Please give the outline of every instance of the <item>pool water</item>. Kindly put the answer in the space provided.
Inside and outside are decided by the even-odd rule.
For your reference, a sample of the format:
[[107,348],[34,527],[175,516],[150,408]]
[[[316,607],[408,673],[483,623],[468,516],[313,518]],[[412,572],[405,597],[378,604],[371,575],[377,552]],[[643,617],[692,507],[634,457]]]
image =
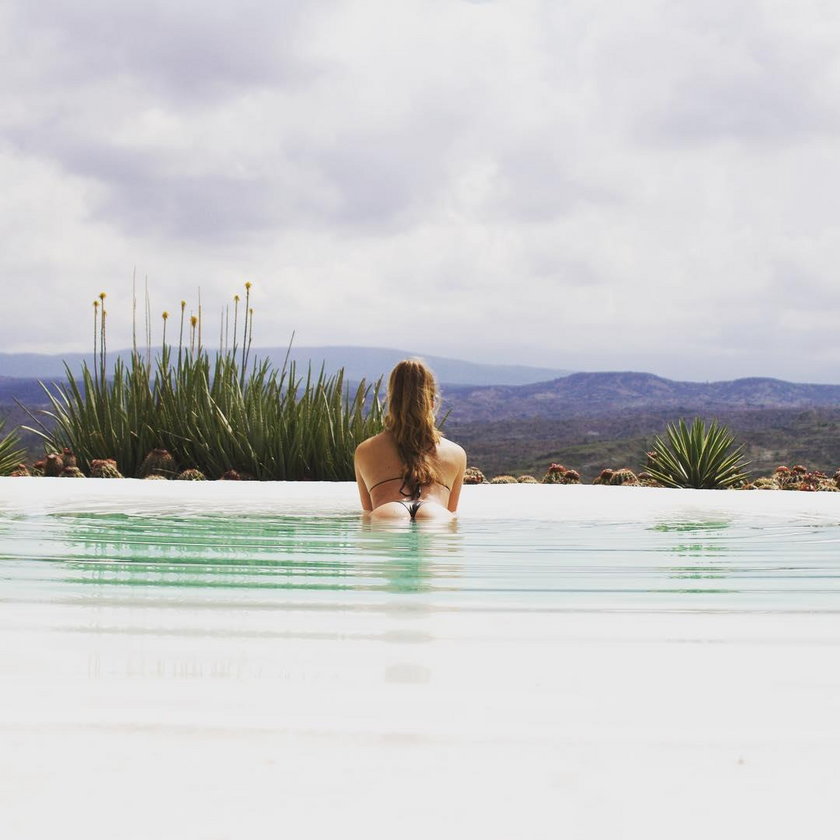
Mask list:
[[239,604],[342,603],[346,608],[379,603],[391,595],[395,606],[408,602],[433,604],[437,609],[664,610],[836,610],[840,591],[840,522],[766,523],[723,519],[629,523],[542,521],[508,519],[463,521],[444,526],[371,526],[355,514],[315,516],[165,514],[74,512],[0,518],[0,554],[3,580],[11,584],[8,599],[37,599],[98,597],[148,599],[187,604],[218,597],[221,591]]
[[370,525],[359,517],[352,485],[173,486],[181,483],[0,479],[0,754],[15,757],[0,770],[0,831],[5,838],[51,837],[79,825],[87,838],[203,838],[322,837],[336,833],[364,837],[580,837],[837,836],[835,769],[840,737],[840,502],[833,494],[682,492],[626,488],[464,487],[461,519],[452,525]]

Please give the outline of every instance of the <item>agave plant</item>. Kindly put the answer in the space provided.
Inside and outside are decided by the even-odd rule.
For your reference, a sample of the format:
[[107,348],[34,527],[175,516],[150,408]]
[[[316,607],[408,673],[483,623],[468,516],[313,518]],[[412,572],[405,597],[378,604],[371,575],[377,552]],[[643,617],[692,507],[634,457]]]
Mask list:
[[[201,316],[191,316],[189,344],[183,344],[186,302],[182,302],[178,350],[166,343],[167,312],[163,313],[164,335],[161,349],[153,359],[150,350],[144,360],[135,342],[129,361],[107,362],[104,298],[94,301],[94,365],[83,365],[79,378],[66,366],[67,384],[45,387],[50,403],[49,410],[37,412],[48,419],[45,423],[33,414],[38,427],[25,427],[43,438],[49,450],[60,452],[67,446],[78,455],[80,465],[93,474],[93,461],[116,460],[123,474],[143,476],[159,471],[169,478],[177,475],[176,463],[194,466],[206,476],[216,477],[232,470],[241,478],[285,480],[354,480],[353,454],[357,443],[382,430],[381,380],[371,384],[364,382],[353,388],[345,384],[343,368],[331,375],[308,367],[304,374],[288,358],[279,369],[269,360],[250,357],[253,318],[247,282],[243,327],[239,327],[239,296],[235,296],[233,344],[228,345],[228,322],[225,318],[218,353],[210,354],[201,342]],[[151,451],[167,450],[173,460],[166,465],[144,465],[144,458]]]
[[717,489],[729,487],[745,480],[747,476],[744,470],[748,463],[742,457],[743,447],[739,446],[733,449],[734,437],[727,428],[712,420],[708,428],[702,419],[696,418],[689,427],[682,418],[675,424],[668,424],[664,438],[656,436],[653,450],[647,453],[646,471],[658,482],[667,487],[680,487],[704,489]]
[[20,441],[15,430],[4,436],[2,433],[6,422],[0,418],[0,475],[8,475],[18,466],[26,455],[20,447]]

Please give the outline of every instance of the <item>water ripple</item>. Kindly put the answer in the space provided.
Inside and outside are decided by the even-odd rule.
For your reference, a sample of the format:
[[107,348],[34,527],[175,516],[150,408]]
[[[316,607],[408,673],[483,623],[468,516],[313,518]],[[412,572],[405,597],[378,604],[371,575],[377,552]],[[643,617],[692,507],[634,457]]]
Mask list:
[[556,606],[615,609],[644,605],[653,608],[820,609],[837,607],[840,583],[840,525],[805,521],[772,525],[720,519],[705,521],[665,521],[654,524],[518,521],[466,522],[444,527],[373,527],[354,515],[313,517],[156,515],[101,513],[0,516],[0,580],[16,584],[4,587],[12,600],[53,599],[84,593],[85,597],[200,598],[226,589],[233,598],[286,597],[290,591],[313,602],[338,594],[349,604],[384,597],[415,597],[439,604],[486,604],[488,609],[513,604],[523,609]]

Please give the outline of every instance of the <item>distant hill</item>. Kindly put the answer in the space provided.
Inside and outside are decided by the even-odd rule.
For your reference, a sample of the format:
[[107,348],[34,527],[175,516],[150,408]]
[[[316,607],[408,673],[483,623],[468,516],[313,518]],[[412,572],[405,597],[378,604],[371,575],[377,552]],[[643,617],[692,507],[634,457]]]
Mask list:
[[[23,379],[0,376],[0,405],[12,404],[18,401],[27,406],[38,406],[46,404],[48,400],[39,380],[35,379]],[[50,384],[58,380],[42,380],[46,384]]]
[[[528,377],[543,369],[512,366],[483,365],[438,357],[426,357],[426,361],[436,369],[445,385],[444,406],[450,413],[449,422],[495,422],[533,418],[559,419],[572,417],[609,415],[627,410],[712,415],[737,410],[840,407],[840,385],[792,383],[770,378],[752,378],[706,383],[672,381],[651,374],[634,372],[576,373],[543,381],[517,385],[496,383],[489,385],[462,384],[464,379]],[[349,381],[378,377],[380,366],[386,370],[407,354],[397,350],[368,350],[364,348],[300,348],[291,356],[300,364],[306,364],[311,358],[316,366],[324,365],[329,372],[343,364]],[[45,403],[43,391],[36,378],[14,378],[0,375],[0,404],[18,401],[28,404]],[[276,364],[281,365],[286,350],[261,350],[264,355],[278,354]],[[53,374],[46,381],[62,381]]]
[[629,467],[635,471],[643,468],[644,453],[652,448],[654,437],[663,433],[667,424],[679,418],[696,414],[709,419],[713,416],[729,428],[743,446],[754,475],[768,475],[780,464],[803,464],[812,469],[820,469],[831,475],[840,467],[840,407],[777,409],[766,408],[687,412],[677,409],[622,409],[590,415],[577,415],[564,418],[538,418],[467,422],[446,421],[446,434],[466,448],[470,463],[482,469],[488,476],[502,474],[531,474],[541,478],[549,464],[556,462],[578,470],[586,481],[590,481],[605,467]]
[[604,467],[629,466],[637,471],[655,435],[663,433],[666,424],[682,417],[717,418],[737,435],[756,474],[769,474],[776,465],[800,463],[832,473],[840,466],[840,386],[790,383],[774,379],[752,378],[710,383],[676,382],[645,373],[618,372],[610,373],[578,373],[541,383],[513,387],[453,388],[446,390],[444,408],[449,410],[445,432],[466,447],[471,462],[491,475],[505,473],[542,475],[551,462],[561,462],[580,471],[588,482]]
[[[477,386],[498,385],[514,386],[545,381],[569,374],[568,370],[517,365],[483,364],[389,348],[353,347],[336,346],[332,347],[293,347],[289,355],[299,366],[311,362],[316,369],[323,364],[328,374],[344,367],[346,376],[350,381],[373,380],[386,375],[400,359],[419,355],[432,368],[443,385]],[[0,378],[34,379],[63,378],[65,373],[64,362],[74,371],[80,370],[85,360],[90,365],[92,361],[90,354],[72,353],[57,355],[0,353]],[[252,348],[251,357],[268,358],[278,367],[283,363],[288,351],[287,347]],[[126,360],[131,357],[129,349],[108,354],[111,361],[118,357]]]
[[560,418],[603,415],[631,409],[669,410],[712,416],[717,411],[731,411],[737,409],[767,409],[840,406],[840,385],[801,384],[766,378],[750,378],[731,381],[706,383],[672,381],[646,373],[615,372],[611,373],[577,373],[545,382],[519,386],[459,387],[446,391],[446,403],[452,422],[498,421],[528,418]]

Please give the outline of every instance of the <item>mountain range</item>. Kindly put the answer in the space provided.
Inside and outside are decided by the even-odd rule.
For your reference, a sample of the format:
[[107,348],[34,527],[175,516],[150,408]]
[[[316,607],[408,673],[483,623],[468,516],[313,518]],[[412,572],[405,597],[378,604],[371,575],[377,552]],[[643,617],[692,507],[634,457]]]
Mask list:
[[498,386],[474,388],[454,386],[445,390],[445,405],[450,411],[450,420],[456,422],[499,421],[528,418],[561,418],[610,414],[622,410],[666,410],[671,414],[680,412],[712,415],[716,412],[751,409],[785,409],[809,407],[840,407],[840,385],[802,384],[767,378],[752,378],[706,383],[672,381],[648,373],[626,372],[572,374],[544,382],[515,386]]
[[[617,411],[647,409],[706,413],[746,409],[780,409],[840,406],[840,385],[793,383],[771,378],[750,378],[717,382],[680,382],[641,372],[606,372],[572,373],[558,369],[511,365],[480,364],[444,357],[424,356],[441,381],[445,407],[452,422],[492,422],[528,418],[561,418],[585,415],[594,416]],[[374,380],[386,375],[396,362],[413,354],[398,349],[353,347],[301,347],[252,349],[252,357],[269,358],[277,367],[282,365],[287,355],[301,367],[311,362],[316,369],[322,365],[329,374],[344,366],[347,381]],[[26,404],[43,403],[43,390],[38,381],[59,382],[65,378],[64,363],[75,373],[93,360],[83,354],[49,355],[0,353],[0,403],[19,401]],[[121,351],[110,356],[128,359],[131,351]]]
[[[386,376],[398,361],[412,357],[421,357],[434,370],[439,381],[447,385],[477,386],[496,385],[519,385],[544,381],[566,375],[571,372],[560,368],[476,363],[447,357],[419,354],[399,349],[346,346],[293,347],[251,348],[251,358],[269,359],[275,367],[281,367],[287,357],[299,366],[311,363],[316,370],[323,365],[328,375],[344,367],[346,378],[351,381],[376,381],[379,377]],[[35,379],[59,379],[65,377],[65,364],[74,372],[80,371],[84,363],[92,366],[93,360],[91,354],[71,353],[56,355],[26,353],[0,353],[0,378]],[[128,362],[132,352],[126,349],[107,354],[110,365],[117,358]],[[158,353],[160,349],[152,348],[151,355]],[[145,348],[140,354],[147,356]]]

